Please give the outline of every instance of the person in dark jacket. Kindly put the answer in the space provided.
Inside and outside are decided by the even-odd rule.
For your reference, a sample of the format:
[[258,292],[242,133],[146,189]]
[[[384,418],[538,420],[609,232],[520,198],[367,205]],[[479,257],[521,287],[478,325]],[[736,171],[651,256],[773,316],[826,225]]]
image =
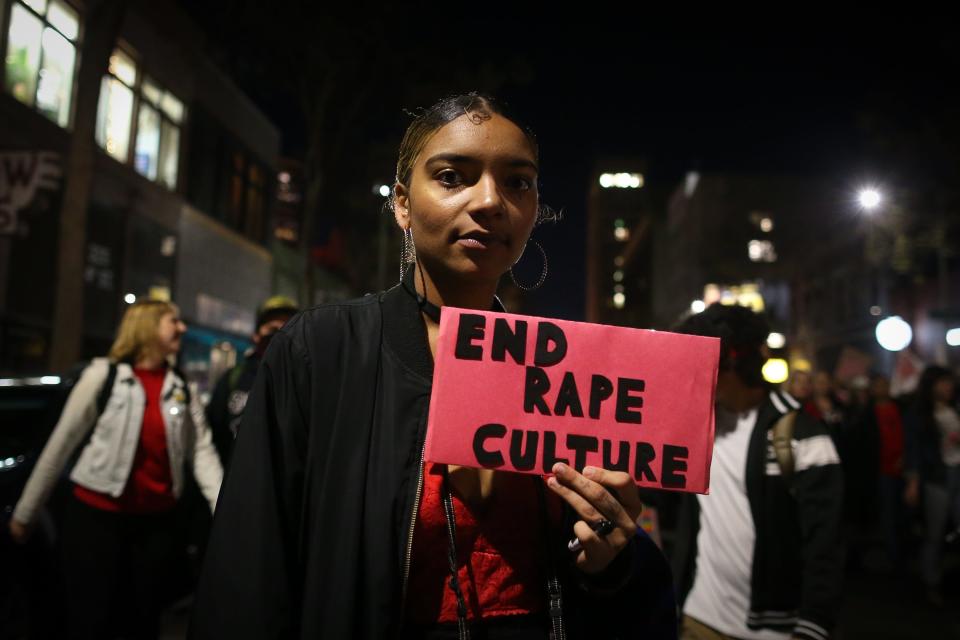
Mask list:
[[[556,465],[550,478],[424,463],[423,452],[441,305],[501,310],[495,293],[500,277],[519,259],[536,222],[546,217],[538,199],[536,139],[492,99],[471,94],[445,99],[416,117],[403,139],[391,203],[404,236],[400,284],[383,293],[340,304],[317,307],[299,314],[275,337],[260,368],[237,438],[199,584],[191,633],[193,638],[573,638],[675,638],[676,616],[667,562],[634,524],[641,511],[638,490],[627,474]],[[568,552],[567,541],[575,534],[583,549]]]
[[921,375],[911,410],[906,414],[905,499],[910,506],[917,506],[922,494],[925,531],[921,557],[921,571],[928,602],[942,608],[944,601],[940,590],[943,571],[943,550],[948,523],[952,516],[955,526],[960,527],[960,412],[957,405],[956,380],[951,370],[931,364]]
[[837,453],[825,425],[807,414],[788,393],[768,390],[760,371],[766,359],[765,343],[770,329],[764,319],[747,308],[715,305],[689,319],[679,328],[679,332],[722,338],[716,398],[716,426],[709,495],[682,495],[673,567],[683,612],[683,638],[728,638],[762,640],[794,637],[812,640],[827,640],[837,618],[844,556],[840,539],[843,481]]
[[284,296],[273,296],[262,303],[256,313],[256,328],[252,338],[254,346],[245,356],[243,360],[223,374],[215,386],[206,410],[207,419],[212,431],[214,443],[224,467],[228,466],[240,421],[260,363],[272,338],[299,310],[296,302]]

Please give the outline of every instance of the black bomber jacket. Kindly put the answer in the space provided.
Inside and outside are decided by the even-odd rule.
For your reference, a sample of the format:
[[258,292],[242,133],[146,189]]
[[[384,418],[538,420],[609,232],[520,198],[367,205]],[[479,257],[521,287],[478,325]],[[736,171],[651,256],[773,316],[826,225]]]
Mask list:
[[[836,621],[841,597],[844,555],[840,532],[843,495],[843,477],[838,457],[825,424],[802,411],[798,402],[786,393],[772,390],[760,408],[749,443],[746,466],[746,488],[756,533],[752,570],[750,609],[746,623],[750,629],[768,628],[810,640],[827,640]],[[676,545],[673,554],[673,567],[681,605],[692,587],[696,572],[697,536],[699,529],[699,508],[696,495],[685,495],[681,498]],[[785,478],[772,447],[772,430],[777,421],[789,411],[797,411],[793,435],[794,472],[789,480]]]
[[[315,307],[296,316],[272,340],[251,391],[219,501],[197,592],[190,637],[268,640],[272,638],[389,638],[401,636],[404,599],[419,596],[406,590],[433,368],[425,329],[417,302],[402,284],[386,292],[343,303]],[[582,588],[561,549],[556,552],[563,589],[565,622],[570,638],[676,638],[676,610],[668,564],[647,536],[637,536],[629,552],[617,558],[626,578],[612,596]],[[573,531],[556,531],[561,546]],[[531,518],[539,518],[538,509],[531,508]]]

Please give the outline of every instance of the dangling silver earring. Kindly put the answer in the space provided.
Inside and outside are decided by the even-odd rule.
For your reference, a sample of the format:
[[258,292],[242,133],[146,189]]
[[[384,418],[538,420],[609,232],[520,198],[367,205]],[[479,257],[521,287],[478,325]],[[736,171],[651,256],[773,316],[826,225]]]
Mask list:
[[416,262],[416,252],[411,228],[408,228],[403,231],[403,240],[401,250],[400,273],[400,281],[402,281],[409,265]]
[[[519,289],[526,291],[534,290],[540,287],[544,282],[547,276],[548,270],[548,262],[546,253],[542,246],[535,240],[531,239],[528,240],[520,257],[509,270],[510,275],[513,282]],[[526,248],[531,243],[538,249],[541,254],[543,262],[543,267],[539,278],[535,284],[531,286],[526,286],[519,283],[514,274],[513,268],[522,258],[525,252]]]

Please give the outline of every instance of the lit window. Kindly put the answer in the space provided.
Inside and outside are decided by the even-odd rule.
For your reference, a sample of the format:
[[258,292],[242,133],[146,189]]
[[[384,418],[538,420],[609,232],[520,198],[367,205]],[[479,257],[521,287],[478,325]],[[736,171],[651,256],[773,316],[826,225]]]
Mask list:
[[[180,141],[180,125],[184,116],[184,110],[183,103],[169,92],[162,89],[156,82],[149,78],[145,78],[141,87],[141,93],[144,104],[140,111],[148,110],[156,114],[159,132],[158,161],[158,174],[151,177],[170,189],[176,189],[179,165]],[[158,111],[146,103],[150,103],[159,109]],[[141,134],[138,130],[138,139]]]
[[756,262],[775,262],[777,258],[773,243],[766,240],[751,240],[748,244],[748,256],[751,261]]
[[109,59],[108,71],[128,86],[132,87],[136,84],[137,76],[137,72],[135,63],[130,56],[120,50],[115,50],[112,54]]
[[61,2],[55,0],[51,3],[47,15],[48,22],[69,40],[76,40],[79,34],[79,26],[78,15],[73,9]]
[[39,14],[43,15],[47,9],[47,4],[46,0],[24,0],[24,4],[25,4],[33,9]]
[[141,88],[144,98],[155,105],[159,105],[162,97],[162,91],[157,84],[156,84],[149,78],[145,77]]
[[170,123],[165,120],[162,125],[161,135],[160,156],[160,171],[159,182],[165,186],[172,190],[176,188],[178,172],[179,151],[180,131],[178,127]]
[[95,133],[96,142],[109,154],[120,162],[126,162],[128,158],[133,113],[134,95],[133,91],[137,80],[137,68],[132,58],[122,51],[116,49],[109,58],[108,73],[102,78]]
[[165,115],[171,119],[175,123],[180,124],[183,118],[184,110],[183,103],[168,92],[165,92],[162,97],[160,103],[161,108]]
[[5,84],[7,91],[24,104],[33,107],[59,125],[65,127],[69,124],[76,62],[76,49],[79,30],[78,12],[60,0],[22,0],[14,3],[11,8],[5,64]]
[[134,104],[138,101],[133,158],[133,169],[147,178],[174,190],[177,186],[180,146],[180,125],[184,118],[185,110],[182,102],[152,79],[141,74],[131,56],[117,48],[110,57],[108,71],[102,82],[97,121],[96,138],[101,147],[120,162],[128,162],[134,115]]
[[115,77],[108,75],[102,79],[96,124],[95,136],[98,143],[106,152],[119,161],[125,162],[128,155],[130,132],[130,126],[133,110],[133,94],[132,90]]
[[28,105],[34,104],[39,66],[41,39],[43,25],[42,21],[20,5],[14,5],[11,14],[8,49],[6,59],[6,87],[18,100]]
[[161,121],[159,113],[148,105],[144,104],[139,111],[136,146],[134,161],[134,166],[137,172],[151,180],[156,180],[158,175]]

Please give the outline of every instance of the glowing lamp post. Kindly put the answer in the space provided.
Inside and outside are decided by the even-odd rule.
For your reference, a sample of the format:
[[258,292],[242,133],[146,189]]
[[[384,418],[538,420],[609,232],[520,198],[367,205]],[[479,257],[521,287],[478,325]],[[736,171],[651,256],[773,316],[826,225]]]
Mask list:
[[860,189],[857,198],[860,205],[865,211],[871,211],[877,208],[882,201],[882,195],[876,189],[870,188]]
[[909,345],[913,337],[910,325],[899,316],[891,316],[881,321],[877,324],[875,332],[878,343],[885,349],[893,352],[900,351]]

